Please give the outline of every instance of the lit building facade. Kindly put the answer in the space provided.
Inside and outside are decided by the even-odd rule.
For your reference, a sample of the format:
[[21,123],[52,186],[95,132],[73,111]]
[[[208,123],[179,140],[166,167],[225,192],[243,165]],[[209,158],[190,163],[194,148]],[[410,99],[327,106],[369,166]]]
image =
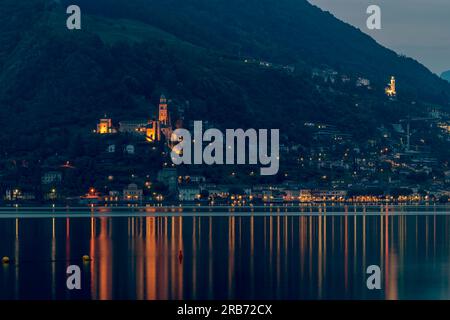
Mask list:
[[388,87],[385,88],[385,92],[387,96],[391,97],[395,97],[397,95],[396,88],[396,81],[394,76],[392,76],[389,85],[388,83]]
[[139,187],[135,184],[133,183],[129,185],[128,186],[127,188],[123,190],[123,199],[126,201],[142,201],[143,199],[143,190],[138,188]]
[[166,97],[163,95],[161,95],[160,100],[159,106],[158,121],[164,126],[170,126],[170,117],[168,109],[168,105]]
[[146,126],[145,128],[146,132],[146,140],[149,142],[161,141],[161,127],[160,122],[155,120],[151,120]]
[[97,124],[97,128],[96,132],[99,134],[109,134],[114,133],[114,129],[112,125],[112,119],[108,118],[102,118],[104,119],[100,119],[99,123]]
[[[157,113],[157,119],[147,120],[141,120],[123,121],[119,122],[119,132],[123,133],[127,133],[145,136],[146,140],[151,143],[161,141],[163,135],[166,140],[170,142],[170,139],[173,132],[167,98],[163,95],[161,95]],[[112,127],[112,119],[106,118],[101,119],[95,132],[99,134],[105,134],[116,133],[116,130]]]
[[168,142],[172,134],[173,130],[171,123],[170,115],[168,107],[168,102],[165,96],[161,95],[159,104],[158,109],[158,120],[150,120],[146,126],[145,125],[146,141],[151,142],[160,141],[163,135]]

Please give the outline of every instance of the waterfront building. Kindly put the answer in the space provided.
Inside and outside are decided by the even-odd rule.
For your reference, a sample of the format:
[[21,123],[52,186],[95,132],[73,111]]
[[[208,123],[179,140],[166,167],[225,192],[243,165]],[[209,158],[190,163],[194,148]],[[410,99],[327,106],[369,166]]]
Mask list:
[[180,187],[178,191],[178,195],[179,201],[194,201],[199,199],[200,197],[200,193],[201,191],[199,187],[195,186],[182,186],[184,187]]
[[123,197],[124,201],[142,201],[143,197],[143,190],[138,188],[138,187],[136,184],[132,183],[133,184],[129,184],[123,191]]
[[80,197],[79,202],[80,204],[85,205],[93,205],[97,204],[101,201],[101,197],[99,192],[94,188],[90,188],[88,192],[88,193],[83,196]]
[[226,199],[230,196],[229,195],[230,186],[224,185],[208,184],[204,183],[200,185],[200,190],[208,192],[210,198],[215,199]]
[[118,191],[112,190],[114,191],[109,191],[109,194],[105,196],[104,196],[103,200],[107,203],[116,203],[120,201],[120,192]]
[[32,192],[28,192],[15,188],[11,189],[7,189],[5,192],[4,200],[7,201],[20,201],[35,200],[35,194]]
[[312,197],[314,201],[344,201],[347,195],[347,191],[343,190],[313,190],[311,193]]

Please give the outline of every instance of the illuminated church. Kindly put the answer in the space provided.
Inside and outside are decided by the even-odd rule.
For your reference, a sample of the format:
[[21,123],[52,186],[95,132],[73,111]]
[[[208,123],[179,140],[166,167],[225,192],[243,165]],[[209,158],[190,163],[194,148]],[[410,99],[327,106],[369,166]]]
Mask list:
[[[168,142],[173,132],[168,104],[168,101],[164,95],[161,95],[158,110],[157,119],[147,120],[143,119],[130,121],[123,121],[119,122],[119,132],[140,135],[144,135],[148,142],[156,142],[161,141],[163,135]],[[95,132],[99,134],[111,134],[117,132],[112,125],[112,119],[105,117],[97,124],[97,129]]]
[[146,140],[149,142],[161,141],[161,135],[164,135],[167,141],[170,141],[170,138],[173,131],[171,123],[170,114],[168,108],[167,98],[163,95],[161,95],[158,110],[158,120],[150,120],[148,124],[145,126],[145,130]]
[[396,89],[396,81],[394,76],[392,76],[391,79],[390,84],[389,82],[388,87],[385,88],[385,92],[387,96],[392,97],[396,97],[397,94]]

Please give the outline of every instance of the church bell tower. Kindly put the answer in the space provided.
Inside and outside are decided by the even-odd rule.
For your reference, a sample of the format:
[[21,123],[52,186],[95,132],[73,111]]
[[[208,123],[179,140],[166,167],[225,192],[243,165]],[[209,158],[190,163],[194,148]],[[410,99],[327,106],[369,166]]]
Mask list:
[[159,114],[158,119],[160,123],[164,126],[168,126],[170,125],[170,121],[169,117],[167,100],[165,96],[163,95],[162,94],[160,98],[159,109]]

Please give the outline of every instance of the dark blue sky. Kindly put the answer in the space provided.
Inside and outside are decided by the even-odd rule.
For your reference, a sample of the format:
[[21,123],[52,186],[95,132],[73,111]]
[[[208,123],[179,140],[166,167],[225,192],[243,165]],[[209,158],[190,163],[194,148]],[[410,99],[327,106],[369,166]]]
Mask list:
[[[414,58],[426,66],[432,71],[439,74],[443,71],[450,69],[450,0],[308,0],[309,2],[318,6],[323,9],[331,12],[338,18],[359,28],[370,35],[383,45],[403,54]],[[366,13],[367,7],[372,4],[380,5],[382,12],[382,29],[372,31],[367,29],[366,22],[368,16]]]

